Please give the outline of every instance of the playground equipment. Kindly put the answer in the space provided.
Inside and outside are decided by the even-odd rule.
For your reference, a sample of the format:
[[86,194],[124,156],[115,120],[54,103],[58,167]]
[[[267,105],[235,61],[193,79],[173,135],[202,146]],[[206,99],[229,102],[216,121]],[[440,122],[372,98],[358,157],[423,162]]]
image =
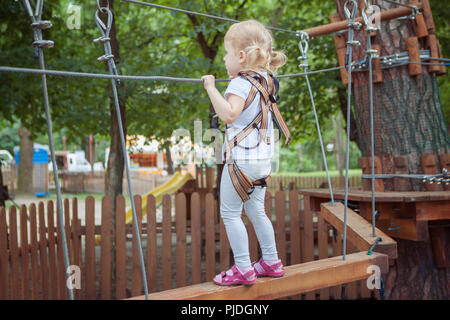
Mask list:
[[[43,197],[49,195],[49,182],[48,175],[49,151],[47,146],[43,146],[38,144],[34,144],[33,155],[33,184],[34,188],[35,196],[39,197]],[[18,165],[20,162],[20,152],[19,147],[14,147],[15,155],[15,163]]]
[[[283,75],[278,78],[309,75],[314,73],[341,70],[348,85],[346,179],[344,195],[344,205],[335,203],[330,185],[331,204],[321,206],[321,213],[324,219],[343,232],[343,254],[341,258],[324,259],[307,265],[294,265],[289,267],[286,276],[280,279],[260,280],[251,288],[236,287],[232,288],[212,287],[209,283],[178,289],[151,297],[180,298],[235,298],[238,292],[242,298],[253,299],[268,297],[273,298],[324,288],[340,283],[367,278],[367,266],[375,264],[385,273],[388,268],[388,259],[396,257],[395,242],[375,227],[375,194],[374,187],[376,178],[373,153],[370,178],[372,182],[372,225],[366,221],[356,219],[354,214],[348,207],[349,194],[348,181],[349,150],[352,74],[354,67],[369,68],[369,82],[372,87],[372,65],[373,51],[368,40],[368,66],[363,63],[353,63],[352,58],[353,46],[359,44],[354,39],[354,31],[362,26],[360,21],[364,21],[367,34],[371,32],[371,20],[378,17],[382,21],[405,16],[416,15],[422,9],[429,28],[431,12],[427,1],[415,2],[397,9],[390,10],[379,15],[372,15],[367,19],[367,1],[364,2],[363,15],[364,19],[356,18],[357,4],[355,0],[348,0],[345,5],[346,20],[298,32],[276,28],[276,30],[295,34],[300,37],[302,60],[307,60],[305,47],[309,38],[348,29],[348,40],[345,45],[344,60],[339,67],[291,75]],[[200,82],[202,80],[165,77],[141,77],[119,76],[116,68],[111,49],[109,34],[111,29],[113,16],[109,6],[103,8],[97,0],[96,22],[102,34],[95,42],[104,44],[105,54],[98,59],[108,63],[110,75],[101,75],[45,70],[44,58],[42,49],[52,47],[54,42],[42,39],[42,30],[49,27],[48,21],[41,21],[41,17],[43,1],[38,1],[39,5],[34,15],[28,0],[23,0],[35,28],[35,40],[34,45],[38,48],[41,70],[5,67],[1,67],[0,71],[9,72],[24,72],[41,74],[43,86],[50,146],[54,170],[57,171],[54,155],[46,80],[46,75],[82,76],[111,79],[112,86],[127,174],[130,198],[134,199],[130,182],[128,161],[117,93],[116,83],[123,79],[135,79]],[[435,73],[443,73],[444,63],[423,62],[421,56],[417,54],[416,42],[410,39],[408,47],[409,58],[408,63],[410,75],[419,74],[422,65],[426,65],[440,67]],[[136,245],[139,255],[139,262],[145,295],[141,298],[149,299],[147,281],[140,237],[136,236]],[[67,271],[68,263],[66,236],[63,224],[60,224],[60,235],[63,243],[64,261]],[[361,253],[347,255],[346,245],[347,233]],[[63,222],[61,199],[57,174],[54,174],[57,192],[59,220]],[[431,50],[428,61],[448,61],[439,56],[438,46],[432,45],[437,50]],[[133,200],[131,211],[135,232],[139,235],[139,227]],[[421,175],[420,179],[447,178],[446,173],[431,175]],[[131,0],[124,0],[131,3],[156,6],[152,4]],[[163,7],[166,9],[194,14],[199,14],[185,10]],[[388,247],[387,254],[373,252]],[[98,16],[106,14],[106,22],[102,21]],[[69,289],[69,297],[73,299],[72,289]],[[374,111],[370,107],[371,119]],[[310,209],[306,209],[307,214],[311,214]],[[216,81],[227,81],[222,78]],[[213,18],[217,17],[201,14]]]

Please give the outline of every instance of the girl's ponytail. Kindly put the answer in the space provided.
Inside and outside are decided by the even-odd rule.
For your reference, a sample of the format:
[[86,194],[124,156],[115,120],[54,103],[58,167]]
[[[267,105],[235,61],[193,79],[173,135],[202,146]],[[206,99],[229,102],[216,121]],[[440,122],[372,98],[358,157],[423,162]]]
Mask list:
[[269,70],[270,70],[274,73],[282,66],[287,62],[287,58],[285,54],[283,52],[279,51],[273,51],[271,55],[270,61],[269,64]]

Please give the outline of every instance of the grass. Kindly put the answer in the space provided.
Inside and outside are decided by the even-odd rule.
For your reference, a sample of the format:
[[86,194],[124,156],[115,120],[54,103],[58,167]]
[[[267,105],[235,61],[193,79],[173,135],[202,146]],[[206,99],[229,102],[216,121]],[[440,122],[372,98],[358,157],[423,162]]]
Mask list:
[[[311,172],[278,172],[272,173],[272,176],[277,177],[326,177],[326,172],[324,171],[315,171]],[[349,176],[357,176],[362,174],[362,170],[360,169],[350,169],[349,172]],[[339,171],[337,170],[330,170],[329,172],[331,177],[338,176],[339,176]],[[345,169],[343,173],[345,177]]]

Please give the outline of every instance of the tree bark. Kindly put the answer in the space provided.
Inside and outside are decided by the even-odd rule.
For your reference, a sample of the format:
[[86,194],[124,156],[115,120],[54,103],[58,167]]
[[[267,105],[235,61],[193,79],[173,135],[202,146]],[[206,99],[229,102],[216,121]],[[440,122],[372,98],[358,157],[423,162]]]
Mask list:
[[169,146],[168,145],[165,149],[166,154],[166,158],[167,162],[168,170],[167,170],[169,175],[173,174],[174,172],[173,163]]
[[18,132],[20,139],[20,155],[19,166],[18,189],[17,193],[28,194],[33,194],[34,190],[33,175],[33,143],[30,132],[25,128],[21,127]]
[[[381,158],[383,173],[394,173],[393,160],[395,156],[408,156],[410,173],[421,173],[421,155],[425,153],[448,153],[450,149],[450,140],[439,98],[439,90],[435,74],[429,74],[426,67],[422,68],[424,74],[412,77],[408,74],[408,66],[383,69],[383,82],[374,84],[374,111],[375,155]],[[397,239],[398,251],[398,258],[386,277],[386,299],[449,299],[450,269],[436,269],[433,264],[431,241],[417,242]],[[370,142],[370,132],[368,72],[354,72],[353,77],[353,101],[359,147],[364,158],[371,155]],[[383,22],[372,44],[380,44],[382,56],[406,51],[405,42],[406,38],[415,36],[410,21],[393,21]],[[362,45],[353,49],[354,61],[364,60],[366,45],[366,35],[364,31],[355,31],[355,40],[359,40]],[[345,20],[343,9],[345,0],[334,0],[340,19]],[[412,179],[411,191],[423,191],[423,183],[418,179]],[[376,5],[380,6],[382,11],[396,7],[390,3],[377,1]],[[393,179],[385,179],[385,191],[394,190]],[[404,4],[410,1],[400,0]],[[357,16],[361,16],[360,10]]]

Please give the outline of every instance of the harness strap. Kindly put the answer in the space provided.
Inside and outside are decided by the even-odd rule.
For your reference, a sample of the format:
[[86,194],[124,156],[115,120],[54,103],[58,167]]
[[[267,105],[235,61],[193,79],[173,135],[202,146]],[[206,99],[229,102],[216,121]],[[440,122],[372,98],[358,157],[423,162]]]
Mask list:
[[241,199],[245,202],[250,199],[249,196],[253,191],[255,186],[267,187],[267,182],[270,178],[270,173],[267,177],[251,182],[239,168],[231,156],[231,150],[236,146],[250,134],[252,130],[257,129],[260,134],[257,146],[264,140],[267,132],[268,124],[268,112],[272,112],[273,118],[277,126],[283,133],[286,139],[286,145],[290,140],[290,133],[288,128],[278,109],[276,96],[278,91],[278,82],[269,75],[267,82],[264,77],[253,71],[247,72],[240,72],[239,75],[246,78],[252,85],[249,95],[246,100],[244,106],[244,111],[254,100],[257,93],[260,93],[260,100],[261,110],[255,118],[238,134],[230,141],[226,138],[225,141],[225,150],[224,157],[228,166],[229,174],[234,187]]
[[250,199],[249,195],[253,192],[255,186],[267,187],[267,183],[270,178],[270,173],[267,177],[259,179],[253,182],[249,180],[247,176],[239,168],[234,160],[233,163],[229,164],[228,167],[229,175],[235,189],[244,203]]

